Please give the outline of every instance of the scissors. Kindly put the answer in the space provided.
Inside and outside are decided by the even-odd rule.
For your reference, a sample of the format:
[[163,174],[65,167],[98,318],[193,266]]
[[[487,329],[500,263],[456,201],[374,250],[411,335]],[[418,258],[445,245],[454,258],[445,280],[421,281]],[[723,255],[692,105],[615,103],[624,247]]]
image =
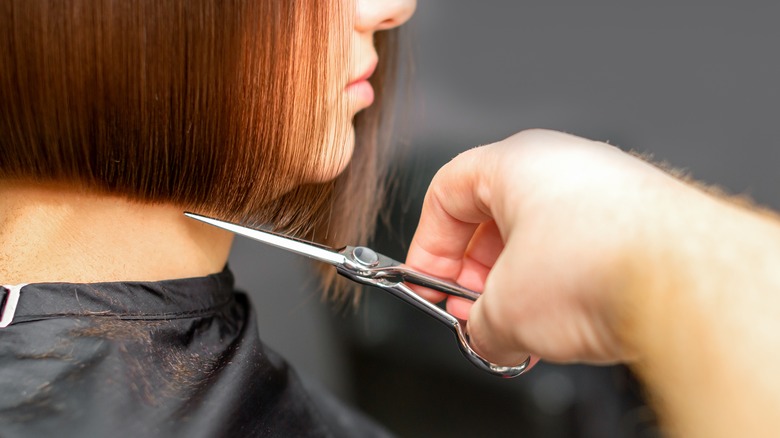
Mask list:
[[447,326],[456,335],[461,351],[468,360],[479,368],[491,374],[506,378],[516,377],[526,371],[530,362],[530,356],[518,366],[501,366],[490,362],[482,357],[472,349],[464,322],[415,293],[406,283],[427,287],[450,295],[468,299],[474,301],[479,297],[478,293],[448,281],[420,272],[364,246],[347,246],[337,249],[261,229],[255,229],[188,212],[184,212],[187,217],[209,224],[258,241],[333,265],[338,273],[353,281],[382,289],[420,310]]

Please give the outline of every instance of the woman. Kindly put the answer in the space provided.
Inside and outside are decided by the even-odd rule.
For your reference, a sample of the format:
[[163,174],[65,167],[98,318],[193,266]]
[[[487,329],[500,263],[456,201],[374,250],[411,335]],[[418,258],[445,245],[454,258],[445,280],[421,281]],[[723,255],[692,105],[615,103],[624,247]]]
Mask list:
[[[321,395],[307,393],[284,363],[261,345],[247,299],[232,290],[232,276],[225,268],[232,236],[185,218],[180,212],[190,209],[237,221],[271,223],[283,230],[330,243],[363,238],[367,233],[382,175],[377,142],[378,108],[356,113],[382,100],[393,36],[374,33],[399,26],[413,14],[414,0],[358,0],[355,5],[336,0],[311,2],[237,1],[70,0],[57,2],[18,0],[0,4],[0,270],[6,299],[19,292],[19,304],[8,327],[0,329],[1,415],[3,435],[197,435],[367,436],[383,431]],[[348,200],[351,208],[334,208]]]

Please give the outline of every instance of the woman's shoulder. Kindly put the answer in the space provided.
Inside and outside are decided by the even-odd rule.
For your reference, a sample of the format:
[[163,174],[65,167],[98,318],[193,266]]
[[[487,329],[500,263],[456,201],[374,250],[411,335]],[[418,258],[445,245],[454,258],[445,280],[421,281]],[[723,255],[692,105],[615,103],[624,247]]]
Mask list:
[[[106,296],[106,289],[99,286],[77,287],[78,293],[72,295],[73,285],[38,287],[30,285],[28,297],[46,298],[52,308],[59,307],[65,311],[27,319],[0,330],[0,388],[0,423],[4,436],[70,435],[89,436],[115,435],[178,436],[389,436],[387,432],[362,415],[344,405],[315,384],[304,383],[282,358],[263,344],[258,332],[254,313],[246,296],[232,292],[230,300],[201,299],[202,311],[168,309],[164,312],[110,314],[96,311],[91,302]],[[129,295],[155,302],[157,288],[152,288],[150,297],[137,290],[149,285],[124,285]],[[186,281],[171,290],[174,302],[186,295]],[[69,312],[71,304],[69,296],[90,310],[83,312]],[[118,298],[108,300],[121,306],[128,304]],[[41,306],[31,298],[26,301],[28,306]]]

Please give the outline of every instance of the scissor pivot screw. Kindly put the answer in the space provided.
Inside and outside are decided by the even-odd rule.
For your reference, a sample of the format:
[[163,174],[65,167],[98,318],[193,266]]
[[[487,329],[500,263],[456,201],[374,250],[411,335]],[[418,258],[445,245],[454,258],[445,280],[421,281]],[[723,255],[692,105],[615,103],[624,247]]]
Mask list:
[[379,262],[378,256],[376,252],[368,248],[364,247],[355,247],[352,252],[352,254],[356,261],[365,266],[370,267],[376,266]]

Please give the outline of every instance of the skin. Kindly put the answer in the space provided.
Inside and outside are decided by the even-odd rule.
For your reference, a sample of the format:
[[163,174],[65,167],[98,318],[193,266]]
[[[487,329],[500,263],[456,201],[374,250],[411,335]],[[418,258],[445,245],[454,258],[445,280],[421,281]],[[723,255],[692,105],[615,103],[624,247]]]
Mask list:
[[[774,369],[780,354],[780,241],[780,224],[774,215],[712,195],[612,146],[552,131],[526,131],[492,145],[465,152],[439,171],[428,190],[419,226],[409,250],[407,264],[484,292],[475,304],[449,297],[447,310],[467,321],[475,348],[489,360],[508,365],[519,363],[529,353],[553,362],[628,363],[635,368],[657,406],[669,434],[685,436],[766,436],[780,430],[780,379]],[[442,300],[443,295],[421,290],[429,300]]]
[[[182,206],[131,202],[120,197],[108,196],[65,183],[49,184],[0,180],[0,279],[3,284],[46,282],[154,281],[166,279],[200,276],[221,271],[226,263],[232,241],[232,234],[187,219],[182,214]],[[365,72],[365,60],[377,59],[372,39],[374,32],[401,25],[411,17],[416,5],[415,0],[357,0],[357,13],[352,39],[354,43],[349,64],[351,80]],[[325,161],[336,168],[320,169],[310,180],[320,180],[337,176],[352,153],[354,138],[352,134],[350,144],[334,146],[328,150],[342,158]],[[372,103],[349,94],[343,84],[344,93],[350,101],[352,116]],[[335,129],[352,129],[351,124],[347,127]]]
[[91,282],[125,280],[157,280],[198,276],[220,271],[226,262],[232,240],[230,233],[181,219],[181,209],[170,205],[152,205],[130,202],[122,198],[96,195],[86,190],[60,185],[43,185],[3,182],[0,186],[0,224],[0,276],[4,284],[43,282]]
[[[372,73],[377,66],[378,56],[374,43],[374,34],[379,31],[392,29],[405,23],[410,19],[416,8],[416,0],[355,0],[356,14],[353,31],[350,40],[352,55],[349,61],[346,87],[337,86],[335,102],[340,102],[342,96],[347,98],[346,110],[348,113],[344,120],[351,120],[353,116],[373,103],[374,95],[370,85],[354,86],[359,81]],[[335,178],[342,173],[349,163],[355,147],[355,127],[351,123],[334,127],[335,131],[331,134],[332,138],[340,139],[323,148],[323,156],[319,162],[326,163],[319,171],[307,176],[307,182],[324,182]],[[343,109],[338,105],[334,105],[337,113]]]

